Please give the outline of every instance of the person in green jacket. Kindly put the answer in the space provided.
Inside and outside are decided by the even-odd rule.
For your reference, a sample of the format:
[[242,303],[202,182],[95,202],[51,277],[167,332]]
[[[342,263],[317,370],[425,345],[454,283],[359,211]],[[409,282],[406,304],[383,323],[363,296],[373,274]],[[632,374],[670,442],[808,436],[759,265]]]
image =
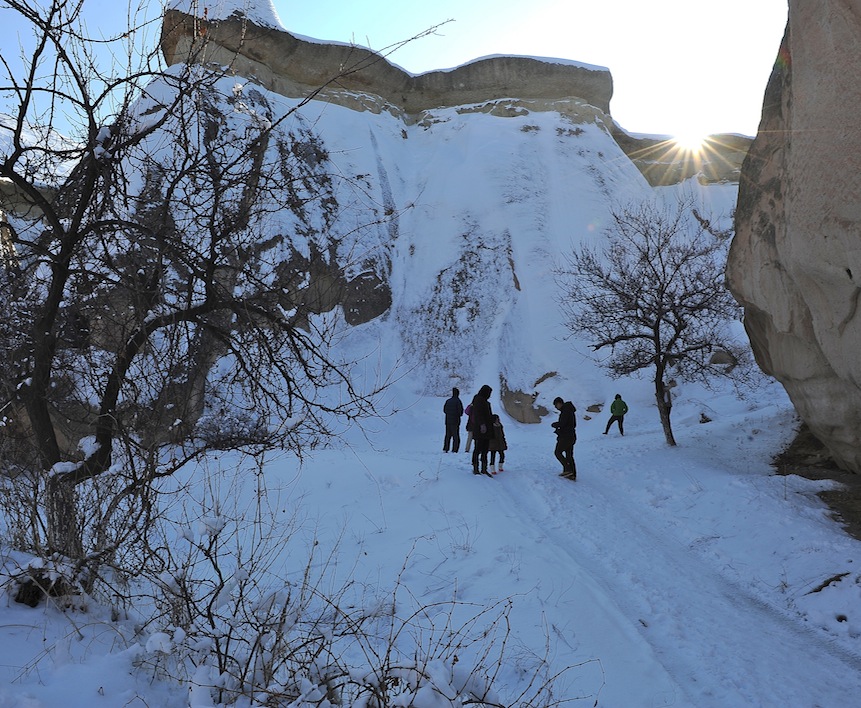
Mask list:
[[624,415],[628,412],[628,407],[622,398],[620,394],[616,394],[610,408],[611,416],[607,423],[604,435],[608,434],[610,428],[613,422],[617,422],[621,436],[624,435],[623,424]]

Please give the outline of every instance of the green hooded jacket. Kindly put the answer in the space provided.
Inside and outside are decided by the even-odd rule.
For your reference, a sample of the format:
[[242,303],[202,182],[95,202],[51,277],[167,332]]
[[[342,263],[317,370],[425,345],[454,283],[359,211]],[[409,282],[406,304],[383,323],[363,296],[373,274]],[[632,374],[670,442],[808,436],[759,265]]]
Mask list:
[[610,409],[612,415],[621,417],[625,415],[628,411],[628,407],[626,403],[620,398],[616,398],[612,403]]

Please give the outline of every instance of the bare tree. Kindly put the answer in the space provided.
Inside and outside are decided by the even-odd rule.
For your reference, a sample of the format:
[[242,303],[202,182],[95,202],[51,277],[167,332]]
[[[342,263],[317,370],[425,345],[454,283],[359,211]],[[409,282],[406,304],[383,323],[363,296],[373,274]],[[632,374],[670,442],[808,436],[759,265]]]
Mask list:
[[709,221],[696,212],[690,202],[684,200],[669,208],[650,201],[612,210],[612,224],[600,249],[582,248],[569,255],[557,273],[563,295],[562,306],[568,331],[591,338],[593,350],[610,349],[611,355],[604,364],[615,378],[648,369],[653,371],[656,401],[667,443],[675,446],[670,417],[671,407],[666,390],[668,373],[686,379],[708,382],[713,375],[722,375],[747,358],[744,349],[730,333],[730,320],[739,318],[739,310],[724,284],[725,251],[729,243],[726,234],[715,232]]
[[[95,564],[131,534],[139,534],[153,500],[154,482],[210,450],[236,449],[251,452],[284,447],[301,455],[328,440],[334,426],[376,415],[374,402],[385,381],[355,384],[349,362],[336,359],[330,347],[334,318],[321,317],[331,299],[311,278],[312,268],[337,270],[351,250],[347,237],[379,218],[372,212],[353,217],[347,234],[328,153],[312,129],[273,106],[267,92],[237,82],[227,71],[194,62],[208,42],[205,32],[193,38],[189,64],[165,69],[156,53],[125,47],[143,28],[133,22],[121,38],[88,37],[79,0],[3,0],[2,6],[32,31],[32,41],[22,51],[21,64],[0,57],[0,205],[9,222],[1,226],[3,267],[0,290],[4,326],[13,335],[3,339],[5,368],[0,373],[3,473],[27,476],[33,499],[20,526],[29,530],[32,549]],[[108,47],[109,68],[101,68],[95,47]],[[384,255],[366,267],[385,269]]]

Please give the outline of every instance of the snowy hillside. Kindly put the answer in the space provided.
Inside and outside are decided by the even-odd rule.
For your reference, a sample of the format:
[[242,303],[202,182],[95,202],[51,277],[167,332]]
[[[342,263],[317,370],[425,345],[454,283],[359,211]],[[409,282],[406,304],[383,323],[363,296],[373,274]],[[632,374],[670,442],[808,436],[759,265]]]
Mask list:
[[[369,268],[381,275],[391,288],[392,308],[383,317],[395,336],[386,353],[400,352],[425,393],[442,396],[453,384],[468,388],[478,380],[504,381],[510,389],[533,392],[535,382],[554,372],[581,397],[603,398],[581,374],[592,365],[576,343],[558,341],[564,335],[556,319],[546,317],[547,309],[556,309],[559,295],[552,271],[575,245],[601,240],[611,208],[665,196],[670,202],[680,195],[692,197],[701,211],[728,225],[737,189],[733,183],[703,186],[693,179],[673,188],[652,189],[610,135],[607,117],[592,107],[573,100],[560,101],[553,111],[542,105],[532,110],[529,102],[505,99],[493,103],[427,112],[418,123],[405,122],[401,116],[350,109],[319,101],[304,106],[281,126],[284,131],[313,134],[330,161],[326,167],[334,176],[332,191],[342,210],[319,249],[326,254],[334,242],[344,271],[354,276]],[[297,103],[249,86],[244,91],[264,96],[266,108],[275,119]],[[220,90],[231,92],[235,83],[224,79]]]

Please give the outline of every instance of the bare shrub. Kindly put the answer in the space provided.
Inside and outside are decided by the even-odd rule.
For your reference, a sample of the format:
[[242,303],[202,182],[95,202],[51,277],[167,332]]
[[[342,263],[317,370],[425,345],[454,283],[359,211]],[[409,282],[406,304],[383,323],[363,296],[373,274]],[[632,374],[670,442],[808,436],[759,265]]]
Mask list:
[[[234,501],[242,498],[240,477],[210,472],[195,502],[177,500],[174,522],[162,516],[157,523],[162,541],[151,548],[150,562],[158,560],[145,577],[126,585],[125,608],[146,616],[140,627],[148,638],[138,666],[161,678],[178,681],[216,704],[232,705],[251,700],[255,705],[324,706],[513,706],[547,708],[576,700],[559,692],[559,680],[571,670],[551,671],[549,639],[542,657],[522,650],[516,657],[509,616],[517,599],[509,597],[484,608],[458,599],[427,603],[413,593],[402,578],[411,560],[408,556],[390,591],[366,587],[352,579],[354,567],[344,567],[338,541],[326,548],[310,523],[295,513],[285,517],[284,500],[257,475],[254,502],[243,508]],[[516,685],[502,686],[502,672],[510,682],[512,666],[518,667]]]

